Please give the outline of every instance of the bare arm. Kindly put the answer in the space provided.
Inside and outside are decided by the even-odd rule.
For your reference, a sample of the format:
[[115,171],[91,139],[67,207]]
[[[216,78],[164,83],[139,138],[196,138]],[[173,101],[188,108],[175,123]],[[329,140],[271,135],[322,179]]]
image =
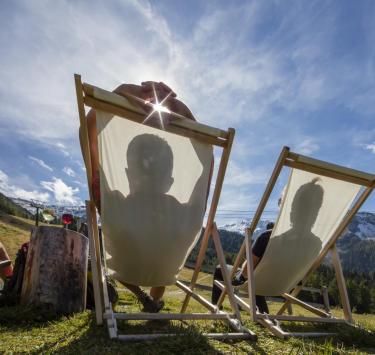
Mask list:
[[[95,110],[91,109],[86,117],[88,125],[88,132],[90,147],[92,170],[93,177],[98,175],[99,167],[99,162],[98,143],[96,121],[96,115]],[[142,87],[138,85],[128,84],[122,84],[112,91],[117,94],[121,95],[125,97],[127,93],[139,97],[145,99],[145,95],[144,91]]]
[[[127,94],[131,94],[145,100],[153,100],[155,91],[160,102],[166,97],[168,97],[163,104],[169,109],[186,117],[195,120],[192,114],[185,104],[176,99],[176,94],[166,85],[160,82],[160,83],[148,81],[143,83],[141,85],[123,84],[117,87],[113,92],[123,96]],[[96,122],[96,115],[95,110],[91,109],[86,116],[87,121],[89,145],[90,152],[93,186],[92,186],[94,197],[94,201],[99,208],[100,195],[99,192],[99,161],[98,142]],[[81,144],[82,146],[82,131],[79,132]],[[86,160],[89,157],[85,157]]]

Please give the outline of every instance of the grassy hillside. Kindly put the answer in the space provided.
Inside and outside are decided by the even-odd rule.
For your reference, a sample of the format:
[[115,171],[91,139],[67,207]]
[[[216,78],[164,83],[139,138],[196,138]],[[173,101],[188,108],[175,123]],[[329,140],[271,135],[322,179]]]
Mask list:
[[21,245],[29,240],[30,236],[30,231],[34,223],[32,220],[27,219],[6,214],[0,211],[0,242],[2,242],[6,249],[11,259],[14,260],[17,252]]
[[17,216],[25,218],[33,218],[33,216],[29,211],[15,203],[9,198],[3,194],[1,192],[0,194],[0,211],[16,216]]
[[[263,328],[250,322],[248,316],[242,312],[245,324],[259,335],[258,342],[245,341],[225,342],[208,340],[200,335],[201,332],[208,331],[226,330],[226,326],[221,323],[199,322],[190,323],[172,322],[133,322],[129,323],[119,322],[120,330],[132,332],[172,330],[181,333],[181,337],[164,339],[139,343],[124,343],[117,341],[109,341],[105,327],[96,327],[92,313],[87,311],[70,317],[62,317],[57,319],[29,308],[17,306],[0,308],[0,353],[20,353],[49,354],[56,353],[77,354],[81,353],[98,354],[124,353],[131,354],[200,354],[245,353],[282,354],[318,353],[329,354],[366,353],[375,353],[375,315],[354,315],[357,324],[356,328],[345,326],[315,326],[301,324],[297,326],[285,325],[297,331],[325,329],[337,332],[336,336],[324,339],[290,339],[284,342],[272,336]],[[7,247],[13,258],[19,244],[28,239],[31,225],[27,220],[0,214],[0,239]],[[178,288],[170,287],[166,295],[166,306],[164,312],[178,312],[184,295]],[[138,311],[139,307],[134,297],[129,292],[121,292],[117,310]],[[198,280],[199,284],[210,285],[213,277],[209,274],[202,274]],[[192,301],[190,310],[197,312],[204,311],[201,306]],[[185,269],[181,274],[182,279],[188,280],[192,271]],[[294,307],[295,314],[306,314],[302,309]],[[275,311],[280,304],[270,304],[271,310]],[[337,309],[333,313],[341,315],[341,310]]]

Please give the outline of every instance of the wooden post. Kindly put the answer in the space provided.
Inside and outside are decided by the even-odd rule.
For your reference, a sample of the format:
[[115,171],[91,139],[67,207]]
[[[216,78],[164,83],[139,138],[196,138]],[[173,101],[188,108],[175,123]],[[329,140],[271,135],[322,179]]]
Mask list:
[[33,228],[31,236],[25,269],[21,297],[21,304],[49,305],[55,312],[61,314],[69,314],[83,311],[86,306],[87,271],[88,251],[88,239],[83,235],[74,231],[58,227],[42,226],[44,227]]
[[[97,257],[96,260],[96,273],[98,276],[99,288],[101,291],[103,286],[102,273],[102,269],[100,259],[100,243],[97,222],[97,218],[92,189],[92,172],[91,157],[87,124],[87,121],[85,113],[83,91],[83,87],[80,75],[76,74],[74,76],[78,109],[80,124],[80,133],[82,153],[85,162],[88,185],[88,189],[90,198],[90,202],[88,206],[90,212],[87,216],[92,226],[92,234]],[[100,325],[101,323],[100,318],[96,318]],[[96,310],[97,314],[102,310]],[[101,295],[102,297],[102,290]]]
[[252,236],[247,233],[246,232],[245,239],[246,255],[247,263],[246,268],[247,266],[248,284],[248,291],[250,310],[250,317],[252,321],[256,321],[256,315],[257,311],[256,306],[256,300],[255,289],[254,276],[253,278],[254,273],[254,269],[251,246]]
[[[229,132],[228,136],[227,145],[222,154],[213,195],[210,208],[205,231],[196,263],[195,269],[191,279],[190,288],[192,291],[195,286],[205,255],[207,248],[214,221],[215,216],[221,192],[223,183],[230,154],[235,134],[235,130],[233,128],[229,128],[228,132]],[[188,293],[185,298],[181,309],[181,313],[185,312],[191,297]]]
[[326,286],[322,286],[321,292],[323,299],[324,306],[327,313],[331,313],[330,306],[328,291],[328,288]]
[[[271,194],[275,184],[278,178],[282,168],[289,153],[289,147],[284,146],[275,165],[274,169],[270,178],[268,182],[260,203],[249,227],[246,231],[245,235],[245,239],[237,255],[231,274],[231,280],[239,267],[246,250],[246,239],[251,238],[259,221],[265,207]],[[218,306],[220,306],[224,300],[226,294],[226,290],[224,289],[218,301]],[[247,261],[252,263],[252,257]],[[249,280],[252,274],[249,273],[248,276]],[[248,295],[251,297],[251,294]]]
[[238,320],[241,320],[241,316],[239,311],[238,306],[235,300],[233,288],[231,284],[231,280],[226,263],[224,254],[223,249],[221,243],[220,236],[215,222],[212,229],[212,235],[216,251],[218,257],[225,286],[226,286],[230,303],[232,308],[234,311]]
[[101,287],[101,283],[99,280],[100,277],[98,273],[98,257],[100,260],[100,255],[97,255],[97,249],[95,245],[95,241],[93,227],[91,211],[90,201],[86,201],[86,209],[87,223],[89,242],[90,259],[92,272],[92,279],[94,294],[95,308],[96,320],[98,325],[101,325],[103,322],[103,306],[102,295],[100,285]]
[[336,244],[334,244],[331,250],[332,252],[332,261],[335,271],[340,297],[344,313],[344,317],[349,323],[353,323],[353,321],[350,304],[348,296],[347,290],[343,273],[339,257],[337,250]]

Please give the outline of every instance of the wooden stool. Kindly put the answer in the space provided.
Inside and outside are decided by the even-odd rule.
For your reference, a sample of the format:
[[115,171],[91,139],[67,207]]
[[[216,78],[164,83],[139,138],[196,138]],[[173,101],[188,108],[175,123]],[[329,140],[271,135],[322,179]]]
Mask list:
[[61,314],[69,314],[82,311],[86,308],[87,271],[88,249],[88,239],[83,235],[74,231],[57,227],[43,226],[33,228],[31,235],[30,244],[28,252],[22,288],[21,299],[21,304],[48,305],[55,312]]

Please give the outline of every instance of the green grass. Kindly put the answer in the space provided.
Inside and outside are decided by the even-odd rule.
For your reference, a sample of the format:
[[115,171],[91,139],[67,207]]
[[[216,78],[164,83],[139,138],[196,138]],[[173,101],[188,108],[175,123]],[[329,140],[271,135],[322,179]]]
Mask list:
[[[127,343],[109,340],[106,328],[96,326],[92,313],[88,311],[68,317],[57,318],[50,314],[24,306],[0,308],[0,354],[20,353],[49,354],[55,353],[78,354],[182,354],[235,354],[239,353],[280,354],[336,354],[359,353],[375,353],[375,315],[354,315],[357,327],[326,325],[294,325],[286,323],[285,328],[297,331],[316,331],[321,329],[337,333],[334,337],[315,339],[296,339],[280,340],[260,326],[249,321],[248,315],[242,312],[244,324],[258,335],[258,341],[217,341],[207,339],[200,334],[204,332],[227,331],[227,326],[220,322],[149,322],[118,322],[120,333],[125,332],[132,333],[172,331],[182,336],[137,343]],[[4,243],[13,258],[20,244],[27,240],[32,222],[16,217],[0,215],[0,241]],[[177,287],[170,287],[165,296],[166,306],[163,312],[178,312],[184,295]],[[121,292],[119,302],[115,309],[119,311],[138,311],[139,307],[133,295],[127,292]],[[199,284],[210,285],[212,281],[211,275],[202,274],[199,280]],[[203,307],[191,300],[190,311],[203,312]],[[181,279],[188,279],[192,270],[184,269],[181,274]],[[294,306],[294,314],[308,315],[303,309]],[[280,304],[272,303],[269,308],[274,312]],[[334,315],[341,315],[342,310],[333,310]],[[209,292],[202,292],[204,296],[209,296]]]
[[[32,220],[20,217],[12,216],[4,213],[0,211],[0,242],[2,242],[6,249],[11,259],[14,260],[17,252],[21,245],[26,242],[29,241],[31,229],[34,225],[36,223]],[[48,225],[48,224],[40,222],[39,225]]]

